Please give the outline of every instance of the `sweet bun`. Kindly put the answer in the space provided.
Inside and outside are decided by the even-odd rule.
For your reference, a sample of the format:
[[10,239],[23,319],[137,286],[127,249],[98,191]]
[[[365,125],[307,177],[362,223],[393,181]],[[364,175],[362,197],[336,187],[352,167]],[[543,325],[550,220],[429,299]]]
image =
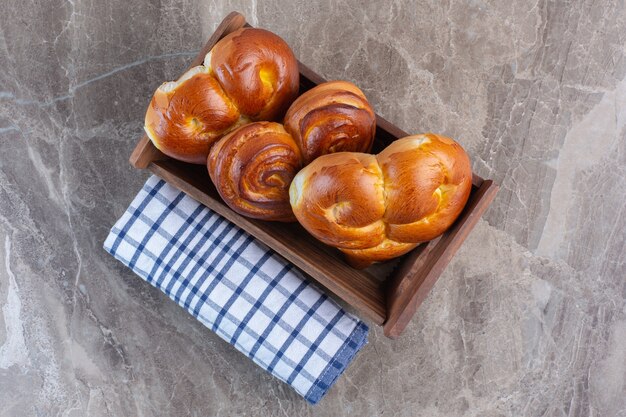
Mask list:
[[178,81],[165,83],[158,88],[153,97],[147,111],[145,119],[145,131],[156,147],[170,157],[190,163],[204,164],[211,146],[225,131],[241,123],[241,114],[237,108],[224,92],[217,81],[205,66],[197,66],[185,73]]
[[288,110],[284,120],[285,128],[294,138],[299,145],[307,164],[321,155],[336,152],[346,151],[359,152],[369,152],[371,148],[375,134],[376,120],[375,114],[362,91],[352,83],[344,81],[330,81],[317,86],[298,97]]
[[254,120],[276,120],[284,115],[287,108],[297,96],[299,87],[299,72],[297,60],[289,47],[282,38],[267,30],[254,28],[242,28],[228,35],[218,42],[205,59],[205,66],[209,66],[217,80],[242,113]]
[[296,221],[289,202],[289,187],[292,180],[302,165],[301,153],[293,138],[286,132],[281,124],[272,122],[255,122],[241,127],[231,132],[218,141],[211,149],[207,164],[209,174],[221,197],[232,209],[240,214],[257,219],[280,221]]
[[255,120],[269,120],[280,119],[297,94],[299,85],[299,74],[297,60],[285,42],[275,34],[262,29],[242,28],[221,39],[205,57],[204,65],[195,67],[188,71],[177,81],[164,83],[156,91],[147,110],[144,129],[156,147],[170,157],[191,163],[205,164],[211,146],[221,137],[240,126]]
[[294,213],[300,223],[314,236],[326,244],[336,247],[346,254],[350,263],[356,267],[366,267],[373,262],[388,260],[408,252],[420,243],[437,237],[453,224],[465,205],[470,194],[472,173],[469,158],[461,146],[451,139],[435,134],[423,134],[406,137],[395,141],[377,155],[344,152],[321,156],[300,171],[295,177],[290,188],[290,202]]

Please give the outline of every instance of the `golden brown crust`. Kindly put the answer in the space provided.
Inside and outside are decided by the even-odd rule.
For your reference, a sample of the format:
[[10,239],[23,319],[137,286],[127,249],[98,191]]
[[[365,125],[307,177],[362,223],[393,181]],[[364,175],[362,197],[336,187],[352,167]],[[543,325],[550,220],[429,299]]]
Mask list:
[[199,164],[206,163],[206,157],[212,144],[229,128],[238,121],[240,115],[237,109],[224,93],[215,79],[206,72],[203,67],[197,67],[189,71],[192,75],[187,79],[177,83],[164,83],[154,94],[145,117],[145,128],[146,132],[156,147],[169,156],[187,162]]
[[376,120],[374,112],[361,90],[352,83],[344,81],[331,81],[319,85],[301,95],[296,100],[289,109],[285,117],[285,128],[294,138],[301,148],[306,164],[320,156],[328,153],[345,151],[354,152],[370,152],[374,137]]
[[412,136],[402,141],[396,141],[376,156],[386,178],[385,189],[388,204],[385,219],[388,225],[387,235],[391,239],[402,242],[421,242],[431,240],[444,232],[458,216],[467,202],[471,188],[471,166],[468,156],[460,145],[449,138],[432,134]]
[[290,189],[291,203],[297,218],[317,238],[328,245],[351,249],[362,249],[378,245],[383,239],[385,224],[381,221],[385,211],[381,172],[374,155],[359,153],[347,153],[343,152],[323,156],[304,168],[296,177]]
[[299,74],[297,61],[288,45],[278,36],[266,30],[255,28],[242,28],[228,35],[218,42],[212,50],[208,62],[214,75],[241,112],[253,120],[274,120],[282,116],[289,105],[297,96],[299,85]]
[[419,244],[415,243],[401,243],[385,238],[379,245],[364,249],[340,249],[345,255],[349,263],[354,267],[360,269],[366,268],[373,263],[383,261],[403,255],[415,248]]
[[211,149],[207,164],[209,174],[223,200],[235,211],[246,216],[264,220],[287,221],[296,221],[289,202],[289,186],[293,178],[303,164],[300,151],[293,139],[280,124],[271,122],[256,122],[241,127],[231,132],[218,141]]
[[404,254],[422,242],[433,239],[445,231],[456,219],[467,202],[471,188],[471,165],[467,155],[460,145],[448,138],[433,134],[408,136],[394,142],[376,156],[359,153],[338,153],[320,157],[304,168],[294,178],[290,190],[290,199],[294,213],[301,224],[313,235],[325,243],[337,247],[345,253],[353,265],[364,267],[373,262],[386,260]]
[[297,61],[288,46],[280,37],[262,29],[244,28],[230,34],[219,41],[205,59],[205,66],[194,67],[175,82],[164,83],[155,93],[147,111],[145,121],[145,131],[156,147],[170,157],[192,163],[205,164],[211,146],[226,133],[251,120],[273,120],[281,117],[298,92],[299,76]]

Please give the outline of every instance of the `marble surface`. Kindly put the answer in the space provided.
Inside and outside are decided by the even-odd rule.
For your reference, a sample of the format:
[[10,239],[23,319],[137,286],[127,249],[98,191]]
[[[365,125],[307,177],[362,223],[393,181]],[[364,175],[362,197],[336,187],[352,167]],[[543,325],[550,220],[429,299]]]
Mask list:
[[[0,416],[343,416],[626,416],[626,7],[623,0],[522,1],[316,1],[114,0],[5,1],[0,22]],[[158,292],[102,251],[104,236],[148,175],[131,169],[126,160],[142,128],[143,113],[153,90],[164,80],[174,79],[230,10],[244,11],[252,24],[271,29],[287,40],[299,58],[326,77],[352,80],[362,87],[377,111],[409,132],[436,131],[456,138],[469,150],[475,171],[502,184],[501,192],[399,340],[388,340],[373,326],[369,344],[319,406],[309,407],[290,388],[268,376]]]

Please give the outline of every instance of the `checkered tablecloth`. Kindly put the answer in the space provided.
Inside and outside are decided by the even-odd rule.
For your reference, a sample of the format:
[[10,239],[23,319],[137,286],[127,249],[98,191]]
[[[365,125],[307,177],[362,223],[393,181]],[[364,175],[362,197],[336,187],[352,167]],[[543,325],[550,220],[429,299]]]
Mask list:
[[236,226],[157,177],[149,179],[123,215],[113,227],[104,244],[105,249],[142,278],[161,290],[210,329],[271,374],[290,385],[310,403],[317,403],[346,368],[356,354],[367,341],[368,328],[364,323],[345,311],[280,256]]

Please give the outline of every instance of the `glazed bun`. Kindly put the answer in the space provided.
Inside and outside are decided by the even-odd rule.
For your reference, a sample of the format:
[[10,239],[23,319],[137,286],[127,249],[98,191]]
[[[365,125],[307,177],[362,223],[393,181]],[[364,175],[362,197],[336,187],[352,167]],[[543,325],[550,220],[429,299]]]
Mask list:
[[289,202],[289,187],[292,180],[302,165],[301,153],[293,138],[286,132],[281,124],[270,122],[256,122],[241,127],[231,132],[218,141],[211,150],[207,163],[209,174],[221,197],[232,209],[240,214],[257,219],[280,221],[296,221]]
[[346,254],[349,261],[353,266],[361,268],[369,266],[373,262],[384,261],[404,254],[423,242],[437,237],[453,224],[465,205],[470,194],[472,174],[469,158],[461,146],[451,139],[434,134],[421,134],[397,140],[377,155],[358,153],[338,153],[321,156],[299,172],[294,179],[290,188],[290,201],[295,215],[300,223],[314,236],[326,244],[336,247]]
[[242,28],[221,39],[205,57],[204,65],[195,67],[188,71],[177,81],[162,84],[154,94],[145,117],[145,131],[156,147],[166,155],[189,163],[205,164],[211,146],[220,138],[230,131],[251,121],[280,119],[298,93],[299,75],[297,60],[288,46],[279,36],[262,29]]
[[243,28],[228,35],[218,42],[205,59],[204,66],[209,66],[226,93],[230,97],[241,112],[253,120],[278,120],[297,96],[299,85],[299,72],[297,60],[288,45],[278,36],[266,30],[253,28]]
[[204,164],[211,146],[225,132],[243,122],[240,112],[224,92],[217,81],[210,73],[209,69],[203,66],[197,66],[185,73],[178,81],[165,83],[158,88],[153,97],[145,117],[145,131],[156,147],[164,153],[173,158],[187,162],[198,164]]
[[331,81],[319,85],[301,95],[296,100],[288,110],[284,120],[285,128],[294,138],[300,147],[307,164],[319,156],[331,153],[344,151],[359,152],[370,152],[375,133],[376,121],[375,114],[362,91],[352,83],[344,81]]

